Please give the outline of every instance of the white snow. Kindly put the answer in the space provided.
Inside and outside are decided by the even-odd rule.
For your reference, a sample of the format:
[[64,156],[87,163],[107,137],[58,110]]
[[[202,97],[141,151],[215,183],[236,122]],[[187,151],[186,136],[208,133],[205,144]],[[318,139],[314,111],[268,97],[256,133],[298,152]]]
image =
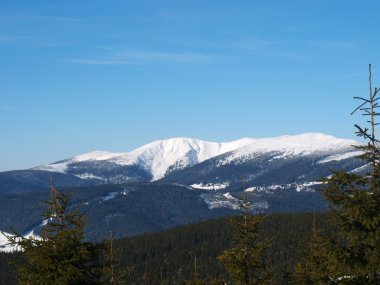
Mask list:
[[317,162],[320,164],[325,163],[333,161],[339,161],[350,158],[356,157],[363,154],[363,152],[361,151],[351,151],[353,152],[349,152],[341,154],[333,155],[326,158]]
[[254,192],[254,191],[258,192],[262,191],[264,192],[276,190],[286,189],[295,188],[297,192],[304,191],[313,191],[315,190],[311,186],[319,185],[323,184],[323,182],[317,181],[309,181],[311,182],[297,183],[292,183],[279,185],[273,184],[275,185],[259,186],[253,186],[248,188],[243,191],[246,192]]
[[222,195],[224,196],[224,197],[231,200],[237,199],[235,198],[228,192]]
[[[228,192],[223,194],[215,192],[210,192],[210,194],[201,194],[200,196],[203,200],[208,206],[209,209],[224,208],[228,208],[234,210],[241,210],[241,206],[242,202],[240,199],[234,197]],[[270,207],[269,206],[268,202],[264,201],[257,201],[259,202],[250,203],[249,207],[250,211],[256,212],[257,213],[261,213],[268,209]]]
[[228,143],[221,143],[201,141],[202,140],[187,138],[172,138],[174,139],[163,140],[154,142],[139,148],[129,153],[124,154],[111,159],[111,161],[121,165],[125,165],[138,164],[142,166],[153,175],[153,180],[157,180],[163,177],[171,166],[175,165],[181,168],[194,165],[216,156],[227,152],[247,144],[250,140],[244,139]]
[[[120,153],[115,153],[100,151],[91,152],[68,159],[63,162],[44,165],[34,168],[37,169],[58,172],[66,172],[69,164],[74,162],[95,161],[106,161],[120,165],[137,165],[150,172],[153,177],[153,181],[164,177],[168,170],[172,168],[183,168],[187,166],[191,166],[222,154],[231,152],[232,153],[219,162],[219,166],[233,161],[238,162],[258,155],[264,152],[276,152],[280,153],[274,158],[279,158],[302,154],[306,155],[316,152],[324,151],[341,150],[346,149],[358,143],[352,140],[340,139],[328,135],[317,133],[306,133],[306,134],[290,136],[283,136],[272,138],[245,138],[238,140],[224,143],[210,142],[189,138],[175,138],[153,142],[136,149],[130,152]],[[101,178],[88,176],[84,179],[91,178]]]
[[[11,237],[15,235],[5,232],[1,232],[0,230],[0,252],[11,252],[18,251],[21,249],[17,246],[10,245],[8,240],[5,235],[6,235]],[[33,234],[34,230],[32,230],[32,231],[23,235],[25,239],[26,238],[33,237],[33,238],[40,239],[40,237],[36,235]]]
[[248,188],[243,191],[246,192],[251,192],[258,191],[256,192],[272,190],[286,189],[292,187],[292,184],[285,184],[283,185],[277,185],[259,186],[253,186]]
[[223,194],[217,193],[216,195],[204,194],[201,195],[201,197],[208,206],[209,209],[224,208],[229,208],[235,210],[239,210],[241,207],[241,201],[228,193]]
[[108,200],[114,199],[119,195],[129,196],[128,195],[129,191],[127,189],[123,189],[122,191],[115,192],[111,192],[104,196],[100,198],[100,203]]
[[54,172],[64,173],[67,171],[68,165],[69,162],[65,162],[61,163],[55,163],[47,165],[44,165],[33,168],[35,170],[40,170]]
[[218,183],[214,184],[210,183],[204,184],[203,183],[195,184],[190,185],[192,188],[204,190],[219,190],[227,188],[229,186],[229,182],[226,182],[222,183]]
[[8,236],[12,236],[12,234],[4,232],[4,233],[2,232],[0,232],[0,251],[5,252],[11,252],[16,250],[16,248],[10,245],[9,244],[8,240],[4,235],[5,234]]
[[315,181],[311,182],[307,182],[302,184],[297,184],[296,186],[296,190],[297,192],[306,191],[314,191],[314,190],[311,186],[319,185],[323,184],[323,182]]
[[[88,153],[73,157],[74,158],[67,159],[62,162],[45,165],[38,166],[32,169],[39,170],[41,170],[55,172],[65,173],[67,170],[69,164],[71,163],[89,161],[95,161],[108,160],[116,156],[120,155],[119,153],[115,153],[103,151],[94,151]],[[88,179],[93,177],[84,177],[84,179]]]
[[110,193],[105,196],[101,198],[101,201],[106,201],[112,199],[113,199],[119,194],[121,193],[119,192],[112,192]]
[[72,157],[72,161],[78,162],[87,161],[91,161],[108,160],[119,155],[121,155],[121,153],[115,153],[104,151],[94,151],[92,152],[91,152],[77,156],[73,158]]
[[104,178],[94,175],[90,173],[85,173],[81,174],[75,175],[76,176],[79,178],[84,179],[90,179],[105,180]]
[[360,173],[366,170],[370,169],[370,164],[366,164],[362,166],[361,166],[350,171],[352,173]]
[[270,152],[278,152],[280,153],[273,158],[278,159],[295,156],[296,155],[307,155],[318,152],[332,151],[342,149],[348,149],[353,147],[351,146],[359,144],[355,140],[339,139],[332,136],[319,133],[307,133],[305,134],[290,136],[283,136],[271,138],[250,139],[250,143],[236,150],[229,156],[219,161],[219,165],[229,164],[232,161],[242,161],[253,158],[261,153]]

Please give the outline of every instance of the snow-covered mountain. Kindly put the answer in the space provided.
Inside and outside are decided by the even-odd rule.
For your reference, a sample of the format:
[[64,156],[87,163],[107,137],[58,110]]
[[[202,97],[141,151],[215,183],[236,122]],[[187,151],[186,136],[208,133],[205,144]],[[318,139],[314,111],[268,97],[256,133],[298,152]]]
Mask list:
[[[103,152],[97,151],[77,156],[47,165],[38,166],[33,169],[0,173],[0,216],[4,217],[0,222],[0,230],[7,230],[10,225],[16,225],[21,232],[38,234],[38,229],[42,223],[37,205],[48,198],[50,182],[49,176],[53,172],[55,185],[60,189],[69,187],[73,194],[73,207],[80,206],[86,211],[91,209],[91,217],[89,227],[97,230],[87,233],[94,239],[103,239],[108,232],[122,229],[122,235],[131,234],[138,234],[219,216],[231,215],[239,211],[241,194],[245,192],[249,197],[251,205],[251,211],[256,213],[271,212],[321,211],[325,209],[326,203],[315,189],[322,187],[319,179],[330,175],[332,170],[340,170],[363,173],[369,171],[366,163],[355,157],[360,153],[353,147],[357,142],[317,133],[309,133],[300,135],[271,138],[245,138],[235,141],[223,143],[201,141],[196,139],[178,138],[153,142],[130,152],[120,153]],[[0,240],[0,251],[5,242]],[[103,233],[99,235],[99,229],[103,229]]]
[[[173,171],[197,164],[211,158],[230,151],[235,150],[250,143],[251,139],[243,139],[231,142],[225,143],[208,142],[189,138],[174,138],[172,139],[155,141],[130,152],[122,153],[115,153],[100,151],[91,152],[68,159],[47,165],[38,166],[33,169],[65,173],[73,173],[75,168],[70,166],[83,164],[90,165],[96,168],[103,162],[109,164],[121,167],[134,166],[148,173],[153,181],[163,178],[167,173]],[[86,178],[105,179],[105,177],[95,175],[89,168],[89,173],[77,173],[77,177]]]
[[[153,142],[130,152],[116,153],[97,151],[88,153],[47,165],[39,166],[33,169],[70,174],[86,180],[97,180],[103,183],[119,183],[131,181],[154,181],[168,177],[174,177],[184,170],[189,171],[201,165],[212,165],[212,169],[220,169],[227,165],[240,165],[258,158],[281,162],[285,160],[289,161],[296,158],[318,157],[318,161],[312,161],[316,163],[324,164],[331,162],[350,159],[359,153],[351,146],[358,143],[353,140],[339,139],[332,136],[318,133],[307,133],[307,134],[269,138],[245,138],[230,142],[220,143],[188,138],[175,138]],[[219,183],[227,183],[227,181],[219,181]],[[198,179],[195,183],[203,182]],[[213,160],[212,164],[206,164]],[[174,181],[181,183],[182,181]]]

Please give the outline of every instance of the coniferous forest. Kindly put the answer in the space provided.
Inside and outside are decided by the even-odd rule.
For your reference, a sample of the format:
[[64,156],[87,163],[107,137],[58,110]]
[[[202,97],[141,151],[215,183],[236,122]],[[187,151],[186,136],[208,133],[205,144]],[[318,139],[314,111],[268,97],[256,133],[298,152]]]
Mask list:
[[[186,284],[186,280],[194,280],[194,261],[196,257],[197,271],[200,279],[228,280],[228,276],[225,271],[223,265],[217,259],[233,242],[233,232],[229,218],[218,219],[180,227],[173,229],[134,237],[115,240],[115,249],[117,260],[117,267],[128,271],[124,284]],[[271,239],[271,246],[265,254],[265,258],[273,261],[272,267],[274,284],[288,284],[288,278],[293,271],[294,266],[299,260],[306,242],[305,238],[309,236],[312,230],[314,213],[296,213],[294,214],[277,214],[267,216],[260,225],[259,234],[259,239]],[[23,261],[22,253],[0,253],[1,284],[16,284],[15,273],[16,264]],[[327,229],[326,214],[316,213],[316,225],[321,229]]]

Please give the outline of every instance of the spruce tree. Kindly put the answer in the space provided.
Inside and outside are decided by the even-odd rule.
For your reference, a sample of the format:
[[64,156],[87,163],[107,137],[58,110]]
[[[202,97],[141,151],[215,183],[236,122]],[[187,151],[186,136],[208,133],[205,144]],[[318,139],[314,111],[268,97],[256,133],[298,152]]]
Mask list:
[[103,275],[104,283],[108,285],[118,285],[125,284],[125,281],[131,272],[133,268],[128,268],[130,269],[125,268],[121,269],[118,264],[118,260],[119,260],[118,256],[121,249],[115,249],[114,238],[115,234],[111,233],[109,237],[105,242],[105,263],[103,269]]
[[194,267],[193,278],[190,280],[186,280],[183,282],[187,285],[199,285],[208,284],[205,282],[207,281],[200,278],[199,270],[199,266],[197,262],[197,257],[195,254],[194,259]]
[[264,259],[264,251],[269,248],[270,244],[269,240],[259,240],[259,226],[264,217],[261,216],[248,214],[250,208],[247,195],[244,195],[244,199],[241,206],[242,210],[241,216],[237,219],[232,219],[231,222],[234,232],[234,239],[235,245],[231,248],[224,251],[222,255],[218,257],[219,261],[224,265],[234,285],[250,285],[261,284],[259,285],[271,284],[271,281],[268,263]]
[[291,284],[299,285],[310,284],[322,285],[329,284],[330,281],[329,274],[330,267],[326,265],[326,259],[327,253],[323,250],[324,246],[324,240],[320,232],[317,228],[315,222],[315,214],[314,214],[312,231],[303,255],[302,261],[296,264],[294,270],[293,274],[291,276]]
[[367,142],[363,145],[355,147],[363,152],[359,158],[365,161],[371,170],[363,175],[341,171],[334,172],[329,179],[323,179],[326,184],[324,195],[329,204],[329,219],[332,229],[330,234],[322,236],[318,234],[318,239],[314,239],[314,246],[320,246],[320,253],[311,250],[304,266],[296,268],[296,272],[303,268],[311,281],[309,284],[321,284],[312,280],[313,271],[308,272],[308,266],[315,265],[315,271],[321,272],[325,271],[328,275],[328,280],[326,284],[380,284],[380,164],[380,153],[379,142],[375,134],[375,128],[378,124],[375,119],[379,115],[377,111],[379,107],[378,102],[380,98],[379,89],[372,90],[371,65],[369,65],[369,79],[370,91],[369,98],[354,97],[362,102],[353,112],[360,111],[367,120],[368,127],[355,126],[357,130],[356,134]]
[[68,210],[68,205],[71,195],[62,193],[54,187],[52,179],[51,188],[51,198],[49,202],[46,202],[47,208],[43,215],[47,224],[42,228],[42,235],[40,239],[33,236],[25,237],[15,232],[14,235],[8,237],[9,242],[22,250],[25,258],[19,269],[19,284],[32,285],[72,285],[99,284],[101,275],[101,266],[99,262],[101,251],[100,247],[91,243],[83,242],[86,216],[78,208],[71,211]]

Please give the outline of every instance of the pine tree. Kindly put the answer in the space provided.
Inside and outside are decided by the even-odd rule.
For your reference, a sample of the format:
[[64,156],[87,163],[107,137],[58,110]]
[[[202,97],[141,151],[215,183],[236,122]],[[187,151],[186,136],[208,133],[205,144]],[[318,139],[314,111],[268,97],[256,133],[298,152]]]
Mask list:
[[101,267],[99,263],[99,258],[101,254],[101,248],[93,244],[82,241],[84,236],[84,229],[86,216],[80,212],[78,208],[68,212],[68,205],[71,195],[62,193],[54,187],[52,179],[51,188],[51,198],[47,205],[47,209],[44,213],[46,224],[42,231],[42,235],[40,239],[32,236],[26,238],[14,231],[14,235],[8,237],[9,242],[23,251],[24,255],[24,262],[19,269],[19,284],[35,285],[72,285],[99,284],[101,275]]
[[[318,272],[325,271],[328,275],[330,284],[380,284],[380,165],[380,155],[379,140],[375,137],[376,117],[380,114],[376,111],[379,107],[378,102],[380,98],[379,89],[372,90],[371,65],[369,65],[369,76],[370,94],[369,98],[355,97],[363,102],[353,112],[360,110],[368,120],[369,128],[356,125],[357,135],[365,139],[367,144],[355,147],[363,152],[360,156],[370,167],[371,171],[363,175],[340,171],[334,172],[330,178],[324,180],[326,187],[323,193],[329,204],[329,220],[333,230],[329,235],[323,236],[318,235],[318,240],[314,240],[314,246],[320,245],[321,257],[311,250],[308,255],[315,259],[310,261],[303,267],[311,280],[313,272],[308,272],[305,266],[314,264]],[[321,284],[316,281],[309,284]]]
[[260,222],[264,219],[262,216],[248,214],[250,208],[247,195],[244,195],[244,199],[241,206],[242,210],[241,216],[237,219],[232,219],[231,221],[234,231],[234,237],[235,245],[231,248],[224,251],[222,255],[218,257],[219,261],[224,265],[234,285],[251,285],[258,284],[262,285],[267,284],[271,284],[271,281],[268,263],[264,259],[263,253],[270,247],[270,242],[267,240],[260,241],[258,235]]

